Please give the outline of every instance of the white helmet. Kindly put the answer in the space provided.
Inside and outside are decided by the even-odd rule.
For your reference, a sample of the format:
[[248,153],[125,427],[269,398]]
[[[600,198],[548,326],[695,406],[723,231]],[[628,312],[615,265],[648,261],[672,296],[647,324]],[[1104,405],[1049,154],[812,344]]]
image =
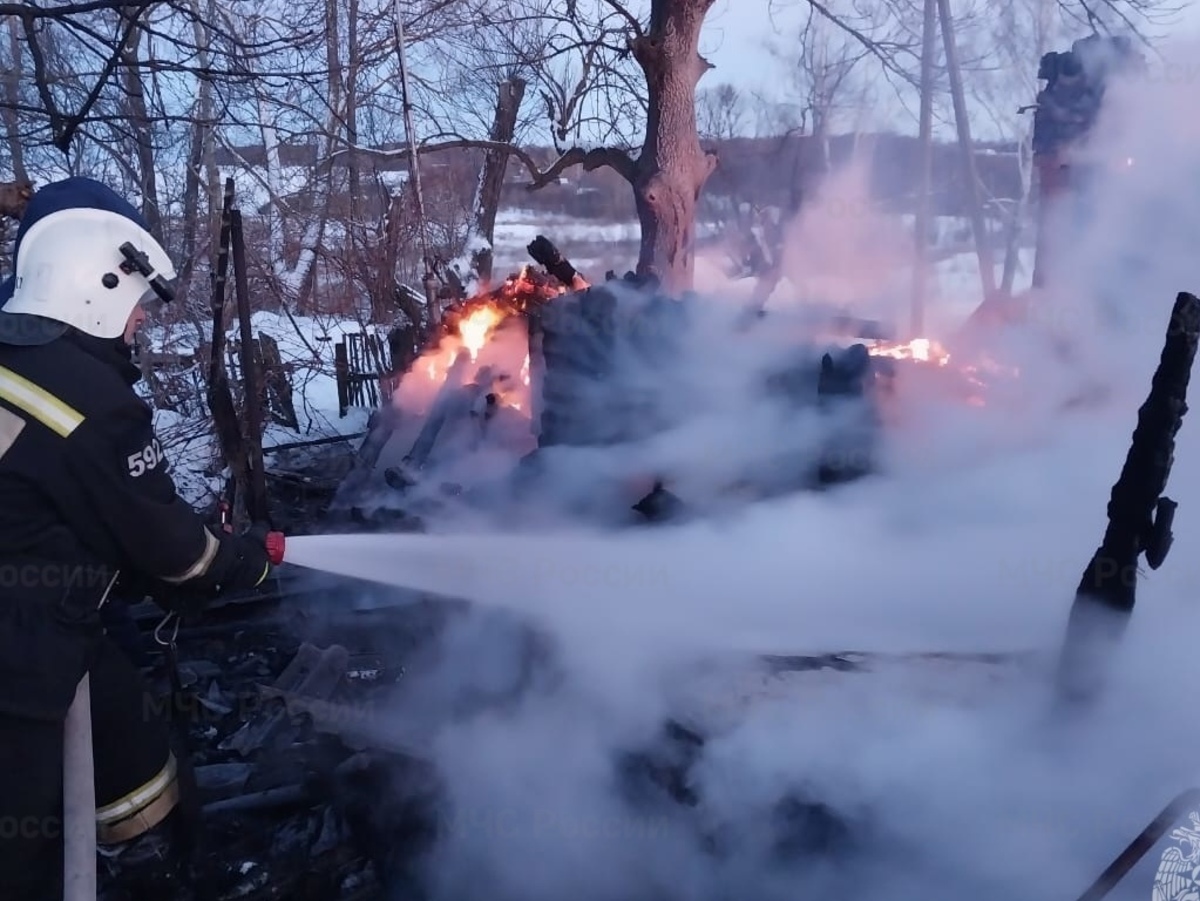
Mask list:
[[61,323],[98,338],[115,339],[123,334],[130,315],[139,303],[156,297],[167,302],[174,296],[171,284],[177,273],[167,253],[150,233],[125,216],[102,209],[81,207],[58,210],[35,221],[21,239],[15,263],[13,296],[2,306],[5,314],[31,315]]

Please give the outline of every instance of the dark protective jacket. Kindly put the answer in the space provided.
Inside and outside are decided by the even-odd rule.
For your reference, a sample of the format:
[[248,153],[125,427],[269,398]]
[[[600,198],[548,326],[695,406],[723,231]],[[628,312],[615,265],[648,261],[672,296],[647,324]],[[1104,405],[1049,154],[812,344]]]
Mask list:
[[40,347],[0,345],[0,714],[62,719],[102,635],[98,607],[114,591],[139,598],[151,594],[169,608],[182,604],[201,605],[222,590],[250,587],[264,580],[270,568],[261,541],[215,533],[177,493],[160,443],[153,430],[151,410],[132,389],[139,375],[121,344],[73,332]]

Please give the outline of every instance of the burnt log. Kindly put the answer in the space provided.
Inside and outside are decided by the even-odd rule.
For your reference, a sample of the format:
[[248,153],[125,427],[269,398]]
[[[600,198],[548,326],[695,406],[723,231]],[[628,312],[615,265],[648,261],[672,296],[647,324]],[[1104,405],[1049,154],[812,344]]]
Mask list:
[[397,467],[389,467],[383,475],[389,486],[397,490],[405,490],[417,483],[419,471],[427,464],[443,428],[454,418],[455,414],[465,411],[475,397],[469,392],[476,386],[465,386],[461,384],[462,375],[469,358],[461,352],[453,361],[438,392],[413,445]]
[[526,248],[532,259],[565,286],[572,286],[579,272],[563,255],[557,246],[545,236],[539,234]]
[[[539,446],[601,446],[633,441],[656,433],[670,423],[670,411],[665,409],[663,387],[671,361],[675,358],[684,322],[684,305],[671,298],[635,289],[621,282],[594,287],[560,298],[530,316],[539,352],[536,366],[540,384]],[[531,371],[536,367],[531,352]]]
[[792,411],[815,408],[821,412],[825,431],[821,449],[815,458],[807,451],[796,454],[793,460],[780,459],[774,473],[755,479],[768,494],[800,488],[817,488],[845,483],[870,474],[877,469],[876,455],[882,431],[877,409],[879,381],[890,373],[892,361],[871,357],[865,345],[856,344],[844,349],[833,349],[814,358],[811,350],[800,353],[795,361],[774,371],[767,379],[767,391]]
[[[304,644],[299,649],[295,657],[273,685],[271,694],[281,698],[299,697],[317,701],[327,701],[344,677],[348,661],[348,653],[344,647],[338,646],[322,649],[310,644]],[[222,744],[221,750],[233,751],[245,757],[266,745],[290,720],[291,710],[286,702],[263,710]]]
[[262,408],[266,410],[275,423],[297,431],[300,427],[295,408],[293,389],[279,351],[277,342],[267,334],[260,332],[258,339],[261,366],[264,377],[263,383],[260,387]]
[[1200,335],[1200,300],[1188,293],[1180,293],[1175,301],[1162,353],[1148,396],[1141,408],[1122,472],[1113,487],[1107,509],[1108,523],[1102,542],[1083,572],[1070,615],[1059,664],[1059,687],[1066,700],[1082,700],[1094,695],[1101,682],[1103,663],[1113,653],[1135,606],[1139,558],[1143,555],[1152,570],[1162,565],[1172,543],[1171,525],[1177,504],[1163,495],[1173,463],[1176,437],[1187,409],[1186,396]]

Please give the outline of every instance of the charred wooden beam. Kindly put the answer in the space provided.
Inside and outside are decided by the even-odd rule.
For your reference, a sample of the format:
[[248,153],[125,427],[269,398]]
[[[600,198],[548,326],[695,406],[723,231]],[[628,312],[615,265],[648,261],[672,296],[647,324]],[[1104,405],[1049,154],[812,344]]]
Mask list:
[[570,287],[576,285],[576,279],[580,277],[575,267],[564,257],[559,249],[545,236],[540,234],[526,247],[531,258],[564,285]]
[[462,386],[462,378],[469,358],[464,354],[460,353],[455,358],[449,369],[419,433],[412,446],[398,467],[390,467],[384,474],[387,482],[393,489],[404,490],[417,483],[416,475],[427,463],[442,429],[452,419],[454,414],[469,406],[470,400],[464,400],[464,393],[475,386]]
[[230,215],[230,238],[235,280],[235,289],[241,341],[244,410],[243,411],[244,434],[249,481],[246,498],[247,513],[252,520],[262,522],[269,521],[268,503],[262,447],[263,416],[259,386],[260,373],[254,355],[254,351],[244,234],[240,210],[234,208]]
[[1130,618],[1135,604],[1139,557],[1143,555],[1152,570],[1162,565],[1172,543],[1171,525],[1177,504],[1163,495],[1173,463],[1176,437],[1187,409],[1186,396],[1200,335],[1200,298],[1181,292],[1175,302],[1158,368],[1154,374],[1149,395],[1139,411],[1138,420],[1120,477],[1113,486],[1107,512],[1108,524],[1101,544],[1087,565],[1077,589],[1060,658],[1059,687],[1066,699],[1077,700],[1092,696],[1098,688],[1105,659],[1110,656]]
[[230,472],[232,485],[230,501],[233,509],[235,525],[240,525],[245,518],[244,498],[249,484],[249,472],[245,446],[224,360],[226,339],[224,323],[230,255],[234,186],[231,178],[225,181],[217,257],[212,278],[211,314],[213,331],[210,353],[207,399],[222,454]]
[[268,454],[292,450],[309,448],[344,442],[351,442],[367,436],[368,432],[360,432],[350,434],[329,436],[301,441],[285,443],[272,446],[263,450],[264,454]]
[[311,792],[303,785],[288,785],[207,803],[202,809],[203,814],[207,816],[237,812],[253,812],[267,810],[309,802],[313,800]]
[[[301,646],[295,657],[273,685],[274,692],[285,697],[297,696],[316,701],[328,701],[345,674],[349,657],[347,649],[338,645],[323,649],[307,643]],[[260,715],[249,721],[223,744],[222,750],[232,750],[245,757],[261,748],[290,721],[291,709],[284,703],[272,708],[263,710]]]

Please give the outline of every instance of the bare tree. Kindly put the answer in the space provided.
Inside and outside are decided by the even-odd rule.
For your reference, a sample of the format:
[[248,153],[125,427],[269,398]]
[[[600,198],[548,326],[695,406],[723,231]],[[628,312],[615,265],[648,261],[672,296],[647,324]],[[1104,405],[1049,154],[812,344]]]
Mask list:
[[747,123],[747,111],[746,99],[734,85],[727,83],[721,83],[711,88],[698,91],[696,101],[698,133],[702,140],[722,141],[731,139],[743,134]]

